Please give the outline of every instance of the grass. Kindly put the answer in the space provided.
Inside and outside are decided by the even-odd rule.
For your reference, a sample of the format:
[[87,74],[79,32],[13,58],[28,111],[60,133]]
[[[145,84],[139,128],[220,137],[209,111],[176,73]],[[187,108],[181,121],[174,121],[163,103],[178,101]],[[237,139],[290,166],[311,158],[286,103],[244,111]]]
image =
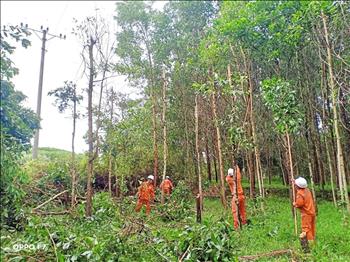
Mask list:
[[[132,199],[125,199],[124,203],[117,203],[108,197],[108,193],[99,193],[94,196],[94,215],[92,219],[84,219],[84,205],[78,206],[76,213],[70,216],[42,217],[32,216],[23,232],[13,232],[3,229],[1,233],[1,254],[5,261],[30,261],[31,257],[36,261],[52,261],[57,259],[48,231],[55,243],[58,261],[176,261],[189,248],[188,261],[237,261],[238,256],[259,254],[281,249],[294,249],[298,261],[350,261],[350,232],[349,217],[333,206],[331,202],[322,201],[318,203],[319,212],[317,219],[317,244],[310,254],[305,256],[301,252],[298,238],[294,233],[294,229],[289,202],[286,198],[276,197],[271,196],[264,200],[264,212],[252,201],[247,199],[247,215],[252,224],[237,232],[233,228],[233,223],[231,211],[222,208],[219,198],[207,198],[204,202],[203,223],[200,225],[195,222],[195,215],[193,211],[174,221],[165,221],[161,216],[159,205],[153,210],[150,217],[146,217],[144,213],[135,214],[133,210],[135,204]],[[41,243],[46,245],[45,249],[35,250],[25,249],[17,251],[13,250],[13,245],[20,243],[36,244]],[[291,261],[287,256],[275,258],[262,259],[258,261]],[[174,216],[179,215],[185,210],[172,210]],[[122,206],[123,214],[119,213]]]

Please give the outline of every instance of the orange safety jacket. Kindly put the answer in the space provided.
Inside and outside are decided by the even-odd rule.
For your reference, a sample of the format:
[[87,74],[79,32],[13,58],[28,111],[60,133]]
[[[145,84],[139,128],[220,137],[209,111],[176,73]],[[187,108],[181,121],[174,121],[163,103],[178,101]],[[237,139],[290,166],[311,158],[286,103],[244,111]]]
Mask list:
[[313,197],[311,192],[309,189],[305,188],[306,189],[299,189],[297,190],[296,199],[294,206],[300,209],[301,216],[302,215],[306,215],[315,216],[316,212],[315,211],[315,209]]
[[149,201],[154,200],[155,196],[154,188],[153,183],[150,183],[146,181],[144,182],[142,182],[142,183],[138,189],[138,198],[141,200]]
[[[238,184],[237,189],[237,195],[240,196],[244,196],[243,187],[242,189],[241,180],[241,175],[240,170],[238,166],[236,166],[237,184]],[[236,186],[234,176],[227,175],[226,178],[226,180],[229,185],[231,193],[232,194],[234,193],[234,189]]]
[[168,190],[172,190],[173,186],[172,182],[168,179],[166,179],[161,183],[160,187],[163,191]]

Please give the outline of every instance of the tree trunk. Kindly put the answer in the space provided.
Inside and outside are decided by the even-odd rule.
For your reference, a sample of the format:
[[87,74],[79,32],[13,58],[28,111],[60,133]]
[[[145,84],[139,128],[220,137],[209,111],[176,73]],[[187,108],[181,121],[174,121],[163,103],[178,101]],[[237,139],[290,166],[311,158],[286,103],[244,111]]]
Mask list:
[[252,158],[252,154],[251,152],[247,152],[247,164],[248,170],[250,181],[250,198],[253,199],[255,198],[255,179],[254,164]]
[[325,139],[326,151],[327,157],[327,161],[329,166],[330,178],[332,194],[333,203],[335,207],[337,206],[337,202],[335,190],[334,185],[334,170],[333,161],[331,160],[329,147],[328,142],[326,136]]
[[217,152],[216,147],[217,146],[213,145],[214,149],[213,161],[214,165],[215,178],[216,184],[218,181],[218,177],[217,162],[217,154],[218,156]]
[[96,123],[95,142],[96,144],[95,149],[95,153],[94,158],[98,157],[99,151],[99,146],[100,142],[99,135],[99,131],[101,124],[101,110],[103,91],[104,85],[104,81],[106,77],[107,68],[108,64],[106,63],[103,69],[102,76],[102,78],[100,86],[99,102],[98,106],[97,119]]
[[323,22],[325,35],[324,35],[326,43],[327,53],[327,61],[329,69],[330,84],[331,90],[331,94],[333,113],[333,124],[336,141],[337,155],[337,160],[338,172],[341,200],[346,203],[347,209],[350,214],[350,204],[348,196],[347,187],[347,183],[345,173],[344,161],[339,128],[338,111],[336,97],[337,99],[337,92],[334,79],[333,69],[332,54],[331,47],[328,35],[328,31],[326,18],[322,10],[321,14]]
[[[195,141],[196,155],[198,175],[198,192],[199,196],[197,198],[199,197],[199,210],[198,208],[198,204],[197,206],[197,219],[200,215],[201,218],[202,209],[203,205],[202,183],[201,170],[200,162],[199,143],[199,125],[198,106],[198,96],[196,93],[195,98]],[[199,215],[198,213],[199,211],[200,213]]]
[[[109,155],[109,165],[108,180],[108,184],[109,192],[112,196],[112,169],[113,163],[112,154],[112,150],[110,150]],[[111,90],[111,95],[110,97],[111,101],[110,118],[110,123],[112,127],[113,125],[114,101],[114,96],[113,87]],[[117,185],[117,179],[116,181],[116,187]]]
[[95,43],[92,37],[90,37],[89,50],[89,74],[88,97],[88,136],[89,152],[88,150],[89,156],[88,162],[87,183],[87,191],[86,212],[86,216],[91,218],[92,212],[92,193],[93,164],[94,159],[93,144],[93,129],[92,106],[93,85],[94,75],[94,68],[93,51],[93,47]]
[[279,157],[281,169],[283,185],[287,186],[288,184],[289,186],[288,179],[288,170],[287,172],[285,167],[284,160],[284,156],[282,152],[283,151],[279,151],[279,153],[280,157]]
[[261,171],[260,154],[258,148],[256,134],[256,129],[255,131],[256,126],[254,113],[253,100],[253,84],[251,76],[251,68],[250,70],[251,65],[250,63],[248,64],[245,53],[244,53],[242,48],[240,46],[240,50],[243,57],[244,64],[245,70],[248,76],[248,81],[249,103],[249,116],[251,128],[251,132],[253,140],[254,153],[255,157],[255,166],[256,176],[258,181],[259,193],[261,198],[264,198],[264,190],[263,179]]
[[224,172],[224,168],[222,156],[221,138],[218,120],[216,105],[216,96],[215,98],[216,90],[212,95],[212,108],[214,124],[216,129],[216,135],[218,154],[219,161],[220,181],[220,193],[222,205],[223,205],[226,210],[227,206],[227,205],[225,197]]
[[153,133],[153,140],[154,158],[154,185],[156,188],[157,183],[158,171],[158,152],[157,137],[157,133],[156,114],[156,100],[155,95],[153,90],[152,95],[152,100],[153,104],[152,109],[152,115]]
[[207,134],[206,145],[206,155],[207,165],[208,177],[208,181],[211,182],[212,180],[211,165],[210,153],[208,143],[209,143],[208,140],[209,139]]
[[[162,114],[163,134],[163,177],[162,181],[164,181],[166,176],[167,168],[167,155],[168,151],[167,146],[167,134],[166,115],[167,104],[166,101],[166,94],[167,84],[165,76],[165,70],[163,70],[163,110]],[[161,203],[164,204],[164,193],[162,189],[161,192]]]
[[[287,147],[289,159],[290,173],[290,179],[294,180],[294,173],[293,162],[292,157],[290,139],[288,131],[287,133],[286,131]],[[294,227],[295,233],[297,236],[297,219],[295,207],[292,204],[292,210],[294,221]],[[292,188],[291,187],[292,193],[292,200],[294,203],[296,199],[295,196],[295,192],[294,188],[293,183],[290,183]]]
[[[76,121],[76,115],[77,117],[76,110],[76,104],[77,102],[74,98],[73,105],[73,122],[72,141],[72,163],[71,170],[72,184],[71,203],[71,207],[73,208],[75,204],[75,191],[76,181],[75,162],[75,139]],[[76,99],[76,86],[74,83],[74,96]]]

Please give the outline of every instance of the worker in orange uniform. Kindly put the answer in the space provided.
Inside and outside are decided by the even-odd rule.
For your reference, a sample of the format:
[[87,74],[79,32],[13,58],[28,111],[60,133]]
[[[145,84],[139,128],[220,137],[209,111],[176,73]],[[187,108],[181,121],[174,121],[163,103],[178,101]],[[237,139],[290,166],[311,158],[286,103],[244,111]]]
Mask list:
[[161,189],[165,196],[170,196],[171,193],[173,189],[173,185],[169,177],[170,176],[166,176],[165,178],[160,185],[160,189]]
[[240,222],[242,226],[243,225],[247,223],[246,217],[245,202],[245,198],[243,190],[241,183],[241,176],[240,169],[238,165],[234,165],[236,166],[233,168],[228,169],[228,175],[226,176],[226,180],[229,185],[232,196],[232,200],[231,205],[234,222],[234,229],[238,229]]
[[155,197],[154,185],[154,176],[150,174],[147,178],[147,181],[142,182],[139,188],[138,189],[138,199],[135,210],[137,212],[139,212],[144,204],[146,207],[146,214],[149,215],[151,210],[151,201],[154,201]]
[[302,232],[300,237],[304,237],[306,234],[307,240],[311,243],[313,243],[315,239],[315,233],[316,215],[314,202],[313,197],[311,191],[307,187],[307,181],[302,176],[292,181],[296,190],[296,198],[294,203],[293,201],[293,206],[300,209],[301,217],[301,222]]

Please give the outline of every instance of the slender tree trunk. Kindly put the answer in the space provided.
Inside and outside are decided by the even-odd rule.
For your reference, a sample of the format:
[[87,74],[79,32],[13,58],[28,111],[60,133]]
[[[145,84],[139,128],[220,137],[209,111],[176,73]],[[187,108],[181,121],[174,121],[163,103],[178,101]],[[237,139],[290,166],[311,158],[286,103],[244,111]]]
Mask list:
[[93,47],[95,43],[94,39],[90,36],[89,51],[89,75],[88,98],[88,136],[89,152],[88,150],[89,156],[88,162],[87,183],[87,191],[86,212],[86,216],[91,218],[92,212],[92,197],[93,191],[92,193],[93,187],[92,189],[93,167],[94,156],[93,147],[93,129],[92,106],[93,85],[94,75],[94,68],[93,51]]
[[109,159],[108,164],[108,190],[111,195],[112,195],[112,169],[113,165],[112,158],[111,150],[109,153],[108,161]]
[[103,69],[102,78],[100,86],[99,101],[98,108],[96,125],[95,140],[96,141],[95,152],[94,158],[98,157],[99,151],[100,140],[99,137],[99,131],[101,124],[101,111],[102,99],[103,93],[104,83],[106,76],[107,68],[108,64],[106,63]]
[[[197,204],[197,216],[197,217],[201,217],[203,205],[202,183],[201,170],[200,161],[199,142],[199,125],[198,106],[198,96],[196,93],[195,98],[195,141],[196,155],[198,175],[198,184],[199,204],[199,208]],[[198,213],[198,212],[200,212],[200,216]]]
[[268,182],[270,186],[272,182],[272,166],[270,152],[268,149],[267,156],[267,162],[268,178]]
[[337,206],[337,202],[335,189],[334,184],[334,175],[335,177],[334,171],[334,167],[332,162],[330,154],[329,146],[326,137],[325,140],[326,149],[327,157],[327,161],[329,166],[330,178],[331,185],[332,195],[334,206]]
[[[166,98],[167,84],[165,76],[165,70],[163,70],[163,110],[162,114],[163,134],[163,177],[162,181],[164,181],[166,176],[167,168],[167,156],[168,152],[167,145],[167,132],[166,117],[166,113],[167,107]],[[162,189],[161,192],[161,203],[164,204],[164,193]]]
[[222,156],[221,137],[218,121],[217,111],[216,106],[216,99],[215,95],[215,91],[212,95],[212,108],[214,124],[216,129],[216,133],[217,145],[219,162],[220,178],[220,193],[222,205],[223,205],[226,210],[227,206],[227,205],[225,197],[224,172],[224,168]]
[[[291,146],[289,134],[290,133],[286,132],[287,146],[289,160],[290,170],[290,179],[294,180],[294,172],[292,156],[291,150]],[[296,211],[294,206],[292,204],[292,210],[294,221],[294,228],[296,236],[298,231],[297,226],[297,216]],[[295,192],[294,188],[292,183],[290,183],[292,188],[292,200],[294,203],[296,199]]]
[[251,152],[247,152],[247,163],[248,171],[250,179],[250,198],[254,199],[256,194],[255,193],[255,179],[254,164],[252,158],[252,154]]
[[208,143],[208,136],[207,134],[206,145],[206,155],[207,165],[208,177],[208,181],[211,182],[212,180],[211,165],[210,153]]
[[313,174],[311,158],[309,146],[309,136],[306,131],[307,146],[307,150],[308,166],[310,178],[311,186],[312,191],[315,205],[316,212],[317,214],[317,203],[315,190],[314,185],[314,178]]
[[156,101],[155,94],[152,94],[152,99],[153,103],[152,110],[152,116],[153,132],[153,140],[154,158],[154,186],[158,185],[157,184],[158,170],[158,152],[157,137],[157,133],[156,114]]
[[254,113],[253,100],[253,84],[251,76],[251,69],[250,71],[251,64],[247,62],[246,56],[242,48],[240,46],[240,50],[243,57],[244,64],[245,70],[248,76],[248,88],[249,96],[249,111],[250,115],[249,116],[253,141],[254,152],[255,158],[255,166],[256,176],[258,181],[259,193],[261,198],[264,198],[264,190],[263,179],[261,171],[260,154],[258,149],[256,133],[256,129],[255,131],[256,126]]
[[[334,160],[333,162],[330,154],[329,143],[327,138],[327,134],[324,134],[324,141],[327,159],[329,169],[331,186],[333,203],[335,207],[337,206],[336,191],[335,193],[334,180],[335,175],[334,172]],[[326,85],[325,76],[326,76],[324,63],[322,63],[321,70],[322,70],[321,85],[322,96],[324,101],[328,100],[327,99],[326,93],[323,89],[327,88]],[[329,126],[328,115],[327,117],[326,110],[326,103],[323,103],[322,110],[322,120],[325,126]]]
[[[112,154],[112,150],[110,150],[109,153],[109,165],[108,180],[108,184],[109,192],[112,196],[112,171],[113,161]],[[111,90],[111,95],[110,97],[111,101],[110,118],[110,122],[111,126],[113,126],[113,122],[114,104],[114,96],[113,87]],[[117,179],[116,181],[116,187],[117,185]]]
[[260,155],[257,147],[257,143],[255,127],[255,122],[253,110],[253,97],[252,88],[250,84],[250,115],[251,127],[253,142],[255,160],[256,168],[255,167],[256,175],[258,180],[259,192],[261,198],[264,198],[264,194],[263,181],[261,173],[260,162]]
[[[76,180],[75,161],[75,138],[76,120],[76,115],[77,117],[76,109],[76,105],[77,101],[74,99],[73,104],[73,122],[72,141],[72,163],[71,170],[72,184],[71,203],[71,207],[73,208],[75,204],[75,194]],[[74,97],[75,99],[76,97],[76,87],[74,84]]]
[[214,153],[213,160],[214,166],[215,178],[216,184],[218,181],[218,177],[217,162],[217,154],[218,156],[215,144],[214,147]]
[[280,158],[280,163],[282,175],[282,179],[283,183],[285,186],[289,184],[287,181],[288,179],[288,172],[286,172],[284,163],[284,160],[282,151],[279,151],[279,156],[280,154],[279,160]]
[[153,139],[154,161],[154,185],[156,188],[158,176],[158,154],[157,133],[157,112],[156,107],[157,103],[155,89],[155,81],[153,64],[150,50],[149,43],[147,40],[148,38],[144,28],[139,28],[143,31],[145,44],[147,52],[148,61],[150,70],[149,80],[151,89],[152,103],[152,115],[153,135]]
[[325,35],[324,36],[326,41],[327,55],[327,60],[329,71],[330,82],[332,103],[333,113],[333,124],[336,141],[337,151],[337,160],[338,172],[341,200],[346,203],[347,209],[350,214],[350,204],[347,189],[347,183],[345,173],[344,161],[339,128],[338,112],[336,99],[337,97],[337,90],[335,84],[333,70],[332,54],[331,50],[331,46],[328,35],[328,31],[326,18],[322,10],[322,14],[321,12],[323,22]]

